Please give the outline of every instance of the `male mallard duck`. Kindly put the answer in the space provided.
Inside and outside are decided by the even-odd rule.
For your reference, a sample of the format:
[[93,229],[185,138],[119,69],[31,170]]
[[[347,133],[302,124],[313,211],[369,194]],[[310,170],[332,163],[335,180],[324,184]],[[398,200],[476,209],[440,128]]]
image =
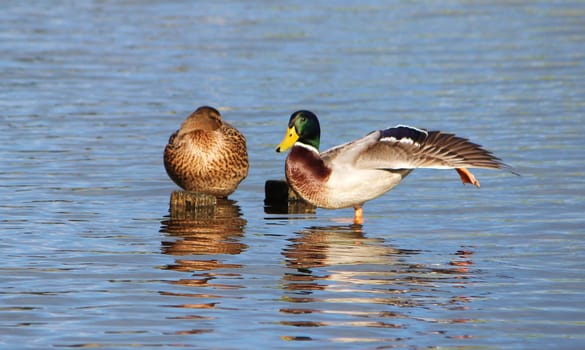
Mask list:
[[320,135],[320,126],[317,116],[310,111],[300,110],[291,115],[285,137],[275,150],[280,153],[292,147],[285,164],[285,172],[288,183],[297,194],[308,202],[318,207],[332,209],[354,207],[354,223],[363,224],[363,215],[362,206],[368,201],[380,196],[393,188],[415,168],[455,169],[464,183],[470,183],[479,188],[479,182],[467,168],[501,169],[508,167],[490,152],[464,138],[438,131],[428,131],[413,127],[400,125],[392,128],[374,131],[359,139],[340,145],[319,153]]
[[222,121],[220,113],[214,108],[207,106],[203,106],[194,111],[182,124],[179,130],[172,134],[164,151],[164,165],[168,175],[177,185],[186,190],[200,192],[220,197],[225,197],[234,192],[239,183],[247,176],[249,165],[245,137],[236,129],[229,124]]

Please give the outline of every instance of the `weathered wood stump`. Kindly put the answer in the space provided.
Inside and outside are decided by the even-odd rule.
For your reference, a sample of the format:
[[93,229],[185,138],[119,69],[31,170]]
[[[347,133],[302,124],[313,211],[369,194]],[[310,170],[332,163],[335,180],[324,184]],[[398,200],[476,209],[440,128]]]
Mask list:
[[190,218],[194,216],[204,216],[202,217],[213,215],[215,210],[214,207],[217,203],[217,197],[210,195],[196,192],[182,191],[173,191],[170,198],[169,211],[172,218]]
[[267,180],[265,184],[265,198],[264,202],[265,206],[265,212],[273,214],[287,214],[315,213],[316,207],[302,199],[293,191],[285,180]]
[[[247,222],[241,215],[240,207],[234,201],[194,192],[176,191],[171,194],[169,211],[170,215],[168,219],[161,222],[161,232],[175,239],[163,241],[162,246],[163,253],[178,256],[196,254],[239,254],[248,247],[239,241]],[[176,263],[167,267],[175,270],[188,271],[199,268],[206,269],[213,265],[218,264],[217,260],[190,260],[178,259]]]

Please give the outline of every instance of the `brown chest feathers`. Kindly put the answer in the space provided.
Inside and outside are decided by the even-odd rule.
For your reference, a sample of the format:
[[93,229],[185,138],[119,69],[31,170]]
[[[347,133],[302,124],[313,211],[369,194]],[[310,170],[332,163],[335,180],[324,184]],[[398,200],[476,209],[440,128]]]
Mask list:
[[294,146],[288,155],[285,167],[285,172],[287,180],[294,191],[304,199],[314,204],[321,202],[321,198],[325,195],[323,185],[328,179],[331,173],[331,169],[326,166],[318,154],[311,150],[300,146]]

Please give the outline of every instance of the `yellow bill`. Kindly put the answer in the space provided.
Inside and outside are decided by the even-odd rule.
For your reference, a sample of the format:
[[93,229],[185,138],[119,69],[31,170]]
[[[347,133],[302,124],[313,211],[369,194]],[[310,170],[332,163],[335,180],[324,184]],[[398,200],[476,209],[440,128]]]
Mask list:
[[276,149],[276,152],[283,152],[287,150],[293,146],[295,142],[299,139],[299,136],[296,131],[294,126],[288,128],[284,138],[283,139]]

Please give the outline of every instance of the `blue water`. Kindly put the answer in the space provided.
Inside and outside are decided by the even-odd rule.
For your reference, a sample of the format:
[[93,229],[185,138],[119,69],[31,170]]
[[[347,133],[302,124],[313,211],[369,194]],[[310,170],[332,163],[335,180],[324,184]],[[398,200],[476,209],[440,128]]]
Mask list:
[[[375,348],[576,349],[585,347],[585,278],[582,258],[585,247],[585,101],[585,4],[570,1],[324,2],[215,1],[208,3],[184,1],[8,1],[2,2],[0,14],[0,226],[0,346],[7,349],[92,348],[199,348],[204,349]],[[312,109],[321,118],[323,149],[362,136],[373,129],[402,124],[457,133],[487,147],[522,174],[476,170],[482,189],[462,186],[455,171],[417,170],[389,194],[366,204],[364,227],[351,227],[352,210],[318,210],[314,213],[272,214],[264,208],[264,181],[283,178],[284,156],[274,152],[293,110]],[[170,215],[169,197],[177,189],[164,172],[161,153],[169,136],[196,106],[211,104],[247,136],[251,165],[249,176],[225,204],[184,215]]]

